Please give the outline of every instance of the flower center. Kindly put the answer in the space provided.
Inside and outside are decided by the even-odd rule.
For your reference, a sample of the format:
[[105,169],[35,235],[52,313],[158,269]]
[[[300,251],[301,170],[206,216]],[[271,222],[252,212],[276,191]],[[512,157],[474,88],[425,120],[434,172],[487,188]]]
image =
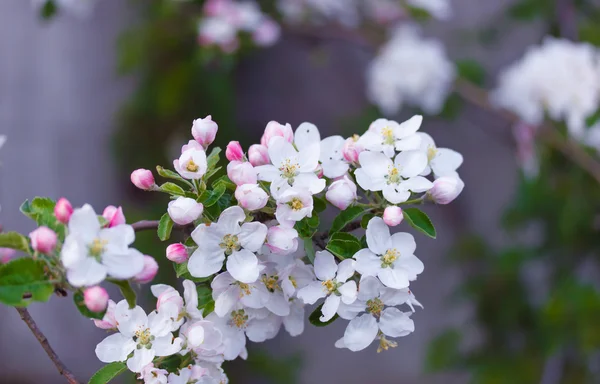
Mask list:
[[199,166],[192,160],[194,159],[190,159],[187,163],[186,168],[189,172],[197,172],[199,168]]
[[241,329],[245,327],[248,320],[248,317],[243,309],[238,309],[240,310],[235,310],[231,312],[231,324],[236,327]]
[[388,169],[388,175],[386,176],[387,180],[387,184],[397,184],[401,182],[402,180],[399,169],[393,166]]
[[297,289],[297,283],[296,279],[292,276],[289,276],[288,278],[295,289]]
[[249,285],[245,283],[238,282],[237,284],[239,285],[240,289],[240,298],[251,294],[251,290]]
[[299,164],[295,161],[289,160],[291,159],[286,159],[281,165],[279,169],[281,171],[281,175],[282,177],[287,179],[291,182],[293,182],[293,178],[297,175],[299,167]]
[[438,150],[437,149],[436,147],[429,145],[427,151],[427,157],[429,162],[434,159],[437,155]]
[[400,255],[400,253],[397,249],[393,248],[395,249],[390,249],[385,252],[381,258],[381,267],[384,268],[391,267],[392,265],[397,259]]
[[154,341],[155,337],[151,334],[149,329],[148,328],[144,329],[139,328],[135,333],[133,337],[133,341],[137,342],[137,349],[143,349],[141,348],[151,349],[152,347],[152,341]]
[[357,134],[353,134],[351,137],[354,142],[357,142],[360,138],[361,137]]
[[338,294],[337,290],[342,284],[337,282],[336,280],[328,280],[322,282],[322,286],[327,290],[327,294],[335,293],[339,295],[339,292]]
[[281,290],[281,288],[278,281],[278,276],[276,275],[269,276],[265,275],[264,274],[261,280],[265,285],[268,291],[272,293],[276,291],[277,290]]
[[239,243],[239,240],[237,235],[226,234],[223,238],[221,243],[219,244],[221,248],[225,250],[225,254],[228,256],[232,254],[234,251],[238,251],[241,247]]
[[385,350],[386,351],[391,348],[394,348],[398,346],[397,342],[390,340],[386,339],[385,335],[381,334],[380,337],[380,342],[379,346],[377,350],[377,354]]
[[394,134],[392,129],[388,127],[384,127],[381,131],[381,134],[383,138],[383,144],[388,145],[392,145],[395,143]]
[[93,257],[99,262],[101,261],[101,257],[105,250],[105,247],[108,242],[107,240],[97,238],[93,240],[88,249],[89,255]]
[[287,204],[293,209],[291,210],[298,211],[305,207],[304,206],[303,202],[299,198],[295,197]]
[[384,305],[382,301],[378,298],[373,298],[375,299],[368,300],[366,304],[367,306],[366,312],[370,313],[377,318],[379,318],[384,307]]

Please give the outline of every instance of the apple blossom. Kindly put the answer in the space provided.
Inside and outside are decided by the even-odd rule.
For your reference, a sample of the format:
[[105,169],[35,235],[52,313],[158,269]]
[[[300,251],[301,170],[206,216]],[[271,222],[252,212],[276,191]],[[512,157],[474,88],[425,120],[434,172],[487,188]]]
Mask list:
[[117,324],[115,316],[115,311],[116,303],[112,300],[109,299],[107,306],[106,311],[102,320],[95,319],[93,320],[96,327],[106,330],[117,329]]
[[167,211],[172,220],[176,223],[180,225],[186,225],[191,223],[197,219],[202,215],[204,208],[202,204],[191,198],[185,197],[178,197],[177,199],[169,202]]
[[229,272],[223,272],[215,277],[211,284],[212,292],[212,296],[215,301],[215,312],[218,316],[223,317],[228,313],[239,303],[245,307],[258,309],[264,307],[269,299],[267,288],[261,281],[256,281],[252,283],[242,283],[233,278]]
[[342,150],[342,154],[345,160],[350,163],[354,164],[358,164],[359,158],[359,154],[364,150],[363,146],[359,142],[360,137],[358,135],[354,135],[351,137],[346,139],[343,146]]
[[225,154],[227,159],[230,161],[243,161],[243,160],[245,156],[242,148],[239,142],[237,141],[230,141],[226,148]]
[[56,246],[57,240],[57,236],[55,232],[47,227],[41,226],[29,234],[30,239],[32,248],[36,251],[41,253],[48,254],[52,252]]
[[345,176],[340,179],[333,182],[329,187],[326,194],[326,198],[331,204],[335,206],[341,210],[345,210],[349,206],[357,199],[357,189],[356,185],[347,177],[349,176]]
[[270,164],[270,160],[268,152],[268,148],[264,145],[254,144],[249,147],[248,153],[248,157],[249,161],[252,165],[256,167],[262,165]]
[[152,256],[144,255],[143,260],[143,269],[137,274],[132,278],[137,282],[143,284],[151,282],[158,272],[159,267],[157,262]]
[[420,150],[427,154],[428,165],[421,175],[427,175],[432,171],[436,177],[450,175],[454,174],[463,162],[463,158],[461,154],[451,149],[443,148],[437,148],[434,141],[431,136],[425,133],[420,132],[416,134],[421,138]]
[[385,208],[383,215],[383,220],[385,224],[391,227],[399,225],[403,221],[403,216],[402,209],[397,206],[389,206]]
[[448,204],[453,201],[459,196],[462,191],[464,187],[464,182],[456,175],[454,176],[445,176],[437,178],[433,183],[433,187],[428,191],[428,195],[435,203],[440,204]]
[[178,374],[174,373],[170,373],[168,377],[168,384],[179,384],[198,383],[202,383],[206,382],[202,379],[208,374],[205,369],[198,365],[193,365],[179,369]]
[[269,199],[269,197],[265,190],[257,184],[244,184],[237,187],[234,195],[240,206],[245,209],[251,211],[259,210],[266,206]]
[[108,228],[118,225],[127,223],[121,207],[117,207],[110,205],[104,209],[102,216],[108,221]]
[[231,161],[227,167],[227,174],[230,180],[239,186],[246,184],[257,184],[257,172],[250,162]]
[[139,374],[138,379],[143,380],[144,384],[168,384],[168,380],[167,375],[169,374],[168,370],[156,368],[153,363],[150,363],[144,367]]
[[271,139],[275,137],[282,137],[287,143],[292,143],[294,138],[294,134],[291,126],[288,122],[284,125],[274,121],[272,121],[267,124],[263,135],[261,138],[261,145],[269,148]]
[[197,142],[205,149],[215,140],[216,135],[218,131],[218,127],[217,123],[213,121],[211,115],[209,115],[204,118],[194,119],[191,131],[192,135]]
[[416,133],[422,122],[422,116],[417,115],[406,121],[400,124],[394,121],[383,119],[376,119],[370,126],[367,132],[362,135],[358,141],[358,144],[371,151],[383,152],[388,157],[394,157],[395,151],[414,150],[419,148],[420,142],[420,138]]
[[148,190],[152,189],[155,185],[155,180],[153,175],[151,171],[146,169],[138,169],[133,171],[130,178],[132,183],[138,188],[144,190]]
[[102,312],[107,308],[109,300],[109,296],[106,290],[99,286],[94,286],[85,289],[83,294],[84,298],[84,304],[90,311],[95,312]]
[[282,225],[273,226],[268,229],[266,240],[266,244],[270,251],[279,255],[286,255],[295,252],[298,247],[298,233],[293,227],[293,225],[287,225],[287,223]]
[[73,208],[71,204],[67,199],[63,197],[57,201],[54,209],[54,213],[58,221],[64,224],[67,224],[73,212]]
[[166,255],[167,259],[177,264],[183,263],[187,261],[189,257],[187,249],[184,244],[179,243],[174,244],[170,244],[166,249]]
[[292,188],[288,187],[284,192],[281,192],[277,200],[277,209],[275,215],[279,221],[299,221],[306,217],[311,217],[313,209],[313,199],[311,193],[307,190],[300,188]]
[[205,151],[201,148],[189,147],[191,148],[184,149],[179,159],[174,160],[174,168],[184,179],[199,179],[203,177],[207,169],[207,160]]

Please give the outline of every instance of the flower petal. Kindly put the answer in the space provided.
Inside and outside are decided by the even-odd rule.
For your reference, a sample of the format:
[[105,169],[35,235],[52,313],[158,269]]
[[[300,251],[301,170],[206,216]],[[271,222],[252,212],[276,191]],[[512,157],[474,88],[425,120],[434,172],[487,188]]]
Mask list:
[[276,167],[270,164],[266,164],[268,165],[264,165],[253,167],[257,173],[258,180],[269,182],[272,182],[279,178],[281,171]]
[[398,309],[393,307],[389,307],[384,310],[380,318],[379,327],[384,334],[391,337],[402,337],[414,332],[415,329],[413,320],[406,314]]
[[358,298],[363,301],[367,301],[379,297],[380,293],[383,288],[383,286],[377,277],[370,276],[363,276],[360,281],[359,286],[358,294]]
[[324,179],[320,179],[315,173],[301,173],[295,177],[294,182],[294,187],[307,189],[311,194],[316,194],[324,190],[326,186],[326,182]]
[[174,338],[172,334],[167,335],[162,337],[157,337],[152,343],[152,348],[155,352],[157,356],[169,356],[181,351],[182,341],[180,338]]
[[265,307],[275,315],[284,317],[290,315],[290,305],[289,301],[284,297],[283,293],[279,293],[271,294],[269,298],[265,303]]
[[463,162],[463,157],[460,153],[450,149],[442,148],[437,149],[437,154],[431,161],[431,167],[436,176],[443,176],[454,173],[462,164]]
[[344,333],[343,342],[346,347],[352,351],[359,351],[364,349],[370,345],[375,339],[379,330],[376,319],[371,314],[364,314],[350,321]]
[[318,300],[326,296],[326,292],[321,282],[317,281],[311,283],[297,291],[297,297],[302,300],[305,304],[312,305]]
[[341,300],[346,304],[350,304],[352,303],[356,300],[357,296],[357,286],[355,281],[352,280],[345,283],[341,286],[338,288],[338,292],[342,295]]
[[301,151],[309,146],[320,143],[321,140],[319,130],[314,124],[306,122],[302,122],[298,127],[295,132],[294,137],[294,143],[300,152]]
[[338,264],[337,268],[337,272],[336,279],[339,282],[343,282],[342,283],[346,281],[354,274],[355,270],[354,266],[355,262],[355,260],[351,259],[345,259]]
[[395,127],[394,132],[394,136],[397,138],[403,138],[412,135],[418,131],[422,123],[423,119],[422,115],[416,115],[411,118]]
[[95,347],[95,352],[98,359],[104,363],[108,363],[120,361],[125,361],[130,353],[135,349],[136,345],[132,338],[124,336],[120,333],[116,333],[107,337]]
[[391,235],[392,248],[394,248],[400,252],[400,257],[405,256],[412,255],[416,249],[416,243],[413,235],[409,233],[403,232],[399,232]]
[[401,184],[395,185],[397,184],[388,184],[383,189],[383,195],[385,199],[389,202],[393,204],[398,204],[407,201],[410,197],[410,193],[401,186]]
[[338,268],[333,255],[327,251],[320,251],[316,253],[314,263],[314,267],[315,273],[318,279],[324,281],[336,278],[337,268]]
[[91,242],[96,238],[101,227],[94,209],[89,204],[85,204],[84,206],[78,209],[75,209],[69,220],[69,234],[77,234],[86,244]]
[[134,354],[132,358],[128,359],[127,363],[127,367],[133,372],[140,373],[144,367],[150,363],[151,363],[155,356],[155,351],[152,349],[140,348],[142,349],[135,349]]
[[419,175],[426,167],[428,163],[427,156],[425,153],[419,150],[413,150],[411,151],[403,151],[397,155],[394,161],[396,166],[399,170],[401,176],[405,178],[413,177]]
[[246,216],[242,208],[238,206],[234,206],[226,209],[222,212],[218,220],[217,224],[222,232],[226,234],[238,234],[240,231],[240,227],[239,223],[245,220]]
[[412,281],[416,279],[418,274],[422,273],[424,270],[424,265],[422,261],[412,254],[407,256],[398,258],[394,264],[394,269],[402,269],[406,273],[409,280]]
[[305,313],[303,305],[292,304],[290,308],[290,314],[283,318],[283,324],[287,332],[293,337],[297,336],[303,333],[304,329],[304,321]]
[[67,278],[70,284],[76,287],[96,285],[105,279],[107,274],[107,271],[105,266],[99,263],[94,259],[90,257],[85,257],[67,270]]
[[433,183],[425,178],[421,176],[415,176],[417,177],[412,177],[400,183],[399,187],[406,191],[411,191],[416,193],[420,193],[425,192],[429,190],[433,187]]
[[369,249],[365,248],[356,253],[353,257],[356,261],[354,267],[358,273],[364,276],[376,276],[378,272],[381,268],[381,258],[373,253]]
[[382,218],[378,217],[374,217],[369,221],[366,232],[366,238],[368,246],[371,251],[377,255],[383,255],[387,250],[391,248],[391,238],[389,228],[384,222]]
[[237,302],[240,295],[240,290],[239,286],[234,286],[232,285],[226,290],[218,295],[215,301],[215,306],[214,311],[219,317],[223,317],[229,312],[230,312]]
[[191,275],[195,277],[208,277],[218,272],[222,269],[225,258],[225,255],[223,250],[219,248],[210,252],[204,250],[198,249],[191,255],[188,264],[188,269]]
[[336,313],[340,304],[341,300],[340,296],[331,295],[326,298],[321,310],[322,314],[319,319],[322,322],[326,322],[332,319]]
[[142,271],[144,267],[144,255],[136,249],[130,248],[125,250],[125,252],[114,253],[109,250],[102,255],[102,264],[106,267],[108,275],[117,279],[128,279],[133,277]]
[[249,251],[244,249],[233,253],[227,258],[226,267],[231,276],[242,283],[252,283],[257,280],[260,272],[256,255]]
[[384,285],[390,288],[399,289],[405,288],[409,286],[409,281],[407,272],[402,269],[383,268],[379,271],[378,276],[379,278]]
[[268,144],[268,150],[269,156],[273,165],[277,168],[281,166],[281,163],[291,156],[297,157],[297,152],[293,145],[287,141],[282,137],[276,136],[271,139]]
[[249,222],[251,223],[246,223],[241,226],[241,231],[238,235],[239,241],[243,248],[248,250],[252,252],[256,252],[261,249],[265,241],[267,235],[268,229],[266,225],[262,223],[258,222]]

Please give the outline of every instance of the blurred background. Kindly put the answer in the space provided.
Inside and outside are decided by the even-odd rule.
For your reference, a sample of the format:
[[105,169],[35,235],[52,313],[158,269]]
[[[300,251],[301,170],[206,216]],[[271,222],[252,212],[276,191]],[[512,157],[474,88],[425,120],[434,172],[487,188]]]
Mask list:
[[[24,199],[36,196],[68,197],[76,206],[88,201],[98,210],[109,204],[122,204],[129,221],[159,218],[167,202],[138,192],[128,180],[131,170],[170,164],[181,142],[188,140],[192,119],[211,114],[219,124],[219,144],[239,139],[245,147],[258,141],[267,122],[315,123],[324,135],[362,133],[381,113],[369,103],[365,91],[365,71],[376,52],[349,35],[322,27],[282,30],[281,38],[269,48],[242,49],[234,55],[223,55],[198,47],[196,22],[183,2],[152,0],[138,1],[98,0],[89,15],[42,9],[50,19],[41,18],[39,7],[26,0],[1,0],[0,5],[0,133],[9,138],[0,152],[0,221],[5,228],[28,233],[34,227],[17,209]],[[426,117],[421,129],[435,137],[438,146],[452,148],[465,155],[460,174],[467,187],[452,205],[426,207],[440,234],[435,241],[417,235],[417,252],[427,269],[411,287],[424,307],[413,315],[417,331],[399,341],[399,347],[378,355],[373,348],[357,353],[336,349],[333,344],[343,333],[345,322],[339,321],[326,328],[307,327],[303,335],[294,339],[282,332],[276,339],[251,348],[249,362],[237,362],[227,369],[233,383],[468,383],[599,383],[600,309],[598,256],[600,192],[594,179],[552,149],[540,149],[540,169],[537,178],[524,178],[517,160],[511,122],[499,115],[453,98],[439,115]],[[423,35],[441,40],[451,61],[469,59],[470,71],[459,74],[492,88],[501,69],[521,57],[527,48],[555,30],[559,15],[555,1],[451,0],[453,16],[447,20],[422,20]],[[67,366],[79,377],[86,378],[101,366],[93,350],[105,334],[79,315],[70,301],[54,297],[49,305],[33,304],[30,311]],[[0,383],[62,383],[61,377],[14,310],[0,306]],[[148,236],[138,239],[140,249],[160,259],[165,247]],[[419,111],[405,107],[392,118],[402,121]],[[587,23],[587,36],[597,36]]]

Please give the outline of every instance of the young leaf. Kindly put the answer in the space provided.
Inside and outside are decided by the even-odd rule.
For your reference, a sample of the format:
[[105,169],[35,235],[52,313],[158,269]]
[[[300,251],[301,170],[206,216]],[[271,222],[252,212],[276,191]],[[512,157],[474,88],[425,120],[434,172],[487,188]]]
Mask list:
[[223,175],[212,182],[212,187],[215,188],[220,184],[223,184],[226,188],[227,189],[234,191],[237,187],[228,177],[227,175]]
[[218,163],[220,159],[220,155],[221,150],[219,147],[215,147],[208,156],[207,159],[207,169],[209,170],[215,167]]
[[112,283],[118,286],[123,296],[126,300],[129,305],[130,310],[131,309],[135,308],[136,304],[136,294],[133,290],[128,280],[119,280],[107,279]]
[[322,308],[324,304],[321,304],[310,314],[309,319],[310,323],[318,327],[323,327],[328,325],[335,321],[338,317],[339,317],[337,313],[331,319],[326,322],[322,322],[321,323],[320,318],[322,314]]
[[46,20],[52,18],[57,12],[57,7],[53,0],[47,0],[47,1],[43,3],[42,7],[40,7],[40,14],[41,18]]
[[311,264],[314,264],[315,254],[315,252],[312,238],[308,238],[310,239],[305,239],[303,240],[304,244],[304,248],[307,256]]
[[204,206],[205,207],[210,207],[217,203],[219,199],[223,196],[226,190],[226,186],[223,184],[218,184],[212,191],[208,190],[203,193],[200,199]]
[[201,309],[207,306],[212,299],[212,291],[209,287],[202,285],[198,285],[196,289],[197,289],[198,299],[198,309]]
[[331,237],[325,248],[337,257],[342,260],[346,259],[351,258],[362,248],[360,240],[354,236],[350,234],[346,233],[334,233]]
[[54,212],[55,203],[52,199],[40,197],[36,197],[30,202],[27,200],[21,205],[20,210],[23,214],[36,222],[38,226],[46,226],[56,232],[61,242],[64,241],[65,233],[65,226],[56,219]]
[[170,182],[166,182],[160,186],[160,189],[164,192],[166,192],[170,194],[181,196],[185,196],[185,191],[178,185]]
[[459,76],[473,83],[481,86],[484,82],[485,78],[485,70],[482,65],[478,62],[474,60],[470,59],[465,59],[456,61],[456,65],[457,71]]
[[[0,266],[0,302],[7,305],[23,307],[27,306],[31,301],[46,302],[54,291],[54,286],[48,279],[44,272],[44,262],[40,260],[36,260],[29,258],[19,258]],[[27,299],[22,298],[26,293],[31,297]]]
[[161,218],[158,227],[157,232],[158,236],[161,241],[165,241],[169,239],[171,234],[172,229],[174,224],[168,213],[165,213]]
[[73,299],[76,307],[82,315],[88,318],[102,320],[106,313],[106,309],[101,312],[93,312],[87,308],[84,302],[84,297],[82,291],[78,291],[74,294]]
[[126,371],[128,366],[123,362],[114,362],[106,365],[96,372],[91,378],[88,384],[104,384],[108,383],[119,375]]
[[422,232],[428,236],[435,239],[436,237],[436,231],[434,226],[429,217],[423,212],[417,208],[407,208],[402,211],[405,220],[414,228]]
[[215,301],[211,298],[209,302],[204,306],[203,313],[202,313],[205,318],[207,316],[214,311],[215,305]]
[[314,234],[316,233],[318,225],[318,218],[317,214],[312,216],[316,218],[316,226],[312,226],[315,224],[315,219],[306,217],[296,223],[294,227],[298,232],[300,238],[305,239],[311,239]]
[[6,232],[4,233],[0,233],[0,248],[9,248],[21,251],[28,253],[30,252],[29,243],[28,239],[24,236],[16,232]]
[[368,222],[376,215],[369,213],[364,215],[361,220],[361,227],[364,229],[366,229],[368,225]]
[[314,212],[319,213],[320,213],[326,210],[326,203],[324,199],[316,196],[313,196],[313,202]]
[[157,173],[162,177],[175,180],[189,184],[189,181],[186,180],[179,175],[179,174],[168,169],[166,169],[161,166],[156,166]]
[[357,206],[351,206],[345,210],[340,213],[334,220],[331,228],[330,233],[334,233],[342,230],[350,223],[354,220],[361,216],[365,212],[364,208]]

